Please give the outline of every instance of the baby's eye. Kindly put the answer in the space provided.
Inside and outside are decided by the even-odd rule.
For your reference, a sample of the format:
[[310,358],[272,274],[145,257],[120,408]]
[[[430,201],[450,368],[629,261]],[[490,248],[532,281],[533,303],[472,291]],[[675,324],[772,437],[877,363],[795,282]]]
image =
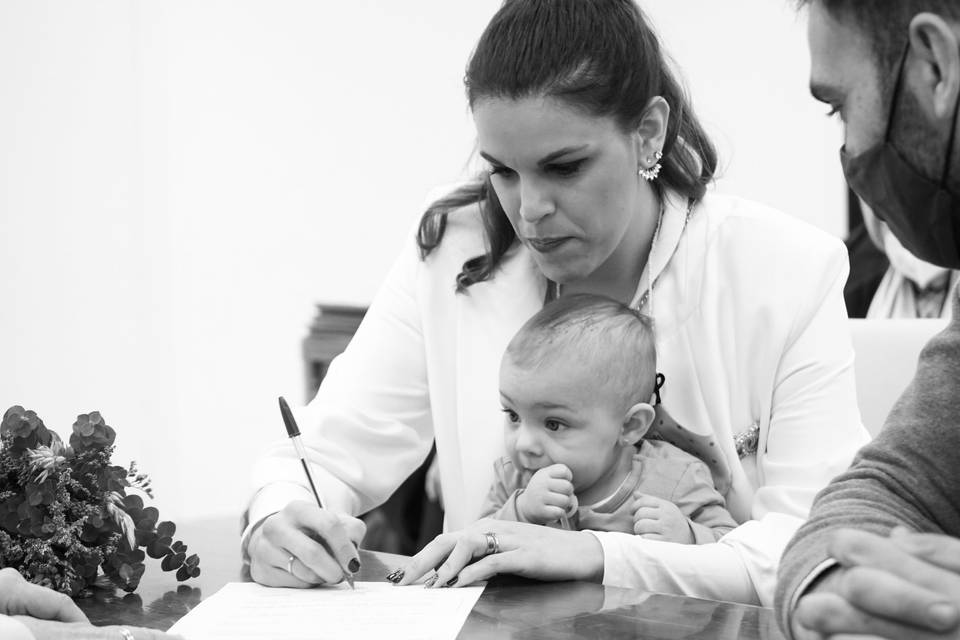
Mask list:
[[562,423],[556,420],[547,420],[545,423],[545,428],[550,431],[554,431],[554,432],[559,430],[563,427]]
[[509,422],[514,424],[519,422],[519,418],[518,414],[514,411],[510,409],[505,408],[501,411],[506,415]]

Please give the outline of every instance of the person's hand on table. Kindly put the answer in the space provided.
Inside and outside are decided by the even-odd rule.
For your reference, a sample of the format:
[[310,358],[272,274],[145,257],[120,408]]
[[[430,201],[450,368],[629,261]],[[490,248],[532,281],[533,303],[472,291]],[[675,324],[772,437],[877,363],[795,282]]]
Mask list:
[[28,628],[37,640],[55,640],[63,638],[94,640],[127,640],[131,637],[137,640],[173,640],[177,637],[153,630],[130,627],[97,627],[90,624],[87,618],[71,598],[66,595],[26,581],[14,568],[0,569],[0,614],[11,616]]
[[86,622],[75,622],[71,623],[48,620],[43,620],[26,616],[12,616],[26,626],[37,640],[183,640],[181,636],[175,636],[153,629],[124,626],[94,626]]
[[596,537],[587,532],[569,531],[525,523],[490,519],[482,519],[459,531],[438,535],[407,563],[390,574],[387,579],[399,585],[413,584],[436,568],[436,575],[427,579],[426,586],[465,586],[491,577],[497,574],[512,574],[544,580],[581,580],[598,582],[602,580],[604,561],[602,548]]
[[545,524],[558,521],[564,514],[570,514],[577,509],[577,500],[572,482],[572,473],[568,467],[562,464],[554,464],[538,470],[533,474],[526,486],[516,499],[517,509],[526,521],[536,524]]
[[648,539],[687,544],[692,544],[694,540],[689,521],[677,505],[667,500],[637,492],[634,496],[632,507],[634,522],[634,533]]
[[854,530],[841,530],[834,535],[828,551],[840,564],[802,596],[792,617],[793,634],[799,640],[833,637],[907,638],[919,640],[942,639],[960,639],[960,540],[945,535],[908,533],[904,530],[895,530],[888,538]]
[[278,512],[265,519],[251,534],[247,549],[250,559],[250,573],[253,580],[266,586],[308,588],[316,585],[340,583],[344,578],[343,567],[355,574],[360,568],[357,547],[365,534],[366,526],[361,520],[320,508],[314,502],[294,501]]
[[20,615],[47,620],[66,622],[88,622],[87,618],[69,596],[26,581],[15,568],[0,569],[0,613],[10,616]]

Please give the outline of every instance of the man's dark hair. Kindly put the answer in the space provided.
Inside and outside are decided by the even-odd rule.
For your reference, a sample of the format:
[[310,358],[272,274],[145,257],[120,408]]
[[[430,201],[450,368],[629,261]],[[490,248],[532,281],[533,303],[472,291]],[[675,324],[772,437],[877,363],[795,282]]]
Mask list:
[[867,37],[873,51],[882,88],[886,94],[892,90],[897,66],[907,44],[909,22],[919,13],[928,12],[937,14],[948,20],[960,21],[960,1],[956,0],[797,0],[798,7],[802,7],[818,2],[837,20],[853,26]]

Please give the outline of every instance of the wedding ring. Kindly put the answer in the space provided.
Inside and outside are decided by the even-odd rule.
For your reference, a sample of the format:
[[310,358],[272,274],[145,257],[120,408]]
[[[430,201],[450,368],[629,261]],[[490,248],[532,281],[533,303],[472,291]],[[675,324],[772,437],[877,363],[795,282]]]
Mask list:
[[295,556],[291,555],[288,560],[287,565],[287,572],[292,575],[293,575],[293,564],[295,560]]
[[486,538],[486,551],[485,555],[489,555],[498,553],[500,549],[500,546],[498,538],[496,534],[492,532],[487,532],[484,534]]
[[118,630],[121,636],[122,640],[136,640],[134,635],[132,634],[130,630],[124,627],[119,627]]

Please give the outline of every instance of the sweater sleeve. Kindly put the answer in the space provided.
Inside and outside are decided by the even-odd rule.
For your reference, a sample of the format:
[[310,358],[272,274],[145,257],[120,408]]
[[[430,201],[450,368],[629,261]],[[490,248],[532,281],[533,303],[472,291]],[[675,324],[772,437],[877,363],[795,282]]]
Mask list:
[[702,462],[696,461],[689,464],[680,479],[671,500],[689,520],[695,544],[703,544],[715,542],[736,527],[737,523],[726,508],[724,498],[715,488],[710,470]]
[[[425,349],[417,296],[417,282],[422,264],[412,235],[373,301],[357,331],[344,352],[334,359],[315,399],[306,407],[295,411],[317,488],[324,505],[331,510],[356,515],[381,504],[427,457],[432,443],[433,429],[427,382]],[[254,526],[295,499],[313,500],[298,458],[286,437],[267,448],[255,464],[253,475],[253,497],[248,507],[242,548]]]
[[917,531],[960,536],[960,430],[960,399],[955,382],[960,379],[960,303],[959,299],[954,306],[954,319],[945,331],[930,341],[921,353],[915,378],[896,404],[876,439],[860,451],[849,470],[839,476],[817,496],[809,521],[801,527],[786,549],[781,565],[776,597],[776,608],[780,625],[788,634],[790,616],[798,598],[816,573],[831,564],[826,548],[832,532],[851,527],[883,535],[898,524]]

